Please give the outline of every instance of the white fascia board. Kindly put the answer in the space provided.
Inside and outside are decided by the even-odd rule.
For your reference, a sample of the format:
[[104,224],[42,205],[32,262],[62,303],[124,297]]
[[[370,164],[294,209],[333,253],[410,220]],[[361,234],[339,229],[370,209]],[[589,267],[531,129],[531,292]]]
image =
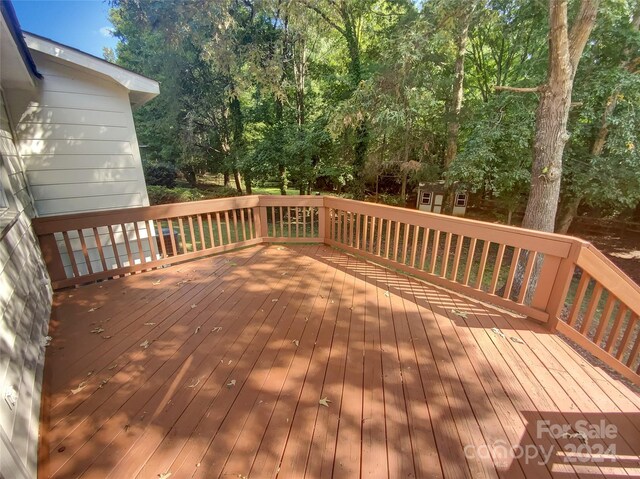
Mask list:
[[134,104],[141,104],[153,98],[159,94],[159,85],[156,81],[130,71],[126,69],[78,50],[32,34],[24,32],[26,44],[31,49],[103,75],[110,78],[127,89]]

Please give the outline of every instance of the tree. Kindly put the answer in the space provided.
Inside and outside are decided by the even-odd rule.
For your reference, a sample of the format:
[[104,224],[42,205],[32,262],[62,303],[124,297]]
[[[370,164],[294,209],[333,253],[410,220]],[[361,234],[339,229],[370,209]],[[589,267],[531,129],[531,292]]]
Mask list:
[[578,65],[583,51],[595,22],[599,0],[581,0],[579,10],[570,29],[568,23],[567,0],[549,0],[549,55],[547,79],[545,84],[534,88],[522,89],[499,87],[505,89],[536,92],[540,94],[540,99],[536,114],[536,122],[531,182],[531,188],[522,227],[544,231],[553,232],[558,203],[562,173],[562,157],[565,145],[568,139],[567,124],[571,103],[573,84]]

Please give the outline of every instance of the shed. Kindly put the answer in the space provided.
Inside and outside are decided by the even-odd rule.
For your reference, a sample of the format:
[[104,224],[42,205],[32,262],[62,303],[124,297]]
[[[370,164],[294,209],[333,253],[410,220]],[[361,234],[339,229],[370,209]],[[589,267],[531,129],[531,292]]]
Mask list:
[[[447,192],[444,180],[430,183],[420,183],[418,188],[417,203],[416,208],[422,211],[437,213],[442,213]],[[467,190],[456,184],[454,188],[455,193],[451,196],[451,211],[454,216],[465,216],[468,199],[468,194]]]

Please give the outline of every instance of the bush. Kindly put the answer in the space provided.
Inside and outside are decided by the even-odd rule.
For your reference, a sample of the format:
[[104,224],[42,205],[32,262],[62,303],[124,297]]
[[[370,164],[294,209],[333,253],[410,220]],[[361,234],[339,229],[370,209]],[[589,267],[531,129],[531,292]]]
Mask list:
[[175,188],[177,172],[175,167],[168,163],[145,163],[143,166],[145,177],[147,185],[162,186],[169,188]]
[[238,195],[237,190],[227,187],[222,187],[212,188],[205,190],[201,190],[194,188],[187,188],[181,187],[169,188],[162,186],[152,185],[148,185],[147,188],[150,204],[152,205],[185,202],[236,196]]

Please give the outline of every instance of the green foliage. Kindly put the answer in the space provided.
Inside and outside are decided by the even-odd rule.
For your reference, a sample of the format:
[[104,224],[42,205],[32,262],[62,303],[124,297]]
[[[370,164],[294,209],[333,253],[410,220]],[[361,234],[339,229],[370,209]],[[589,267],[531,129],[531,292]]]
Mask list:
[[150,204],[153,205],[195,201],[220,198],[237,196],[238,192],[235,189],[226,187],[219,187],[211,189],[202,190],[191,188],[178,187],[170,188],[163,186],[158,186],[148,185],[147,188]]
[[[280,190],[307,193],[320,189],[360,197],[363,191],[397,197],[403,187],[409,192],[417,183],[446,179],[493,198],[511,213],[525,203],[529,188],[537,94],[497,92],[494,85],[529,87],[545,83],[547,67],[548,10],[545,3],[522,0],[492,0],[474,3],[464,62],[464,103],[459,116],[458,155],[446,172],[443,157],[447,146],[457,47],[461,32],[460,18],[471,0],[354,0],[335,2],[329,0],[255,1],[112,0],[115,35],[120,41],[116,51],[117,63],[161,82],[161,94],[134,113],[138,135],[147,164],[173,164],[193,187],[200,173],[221,173],[242,179],[248,192],[252,185],[272,185]],[[602,0],[598,21],[576,77],[572,100],[579,103],[571,112],[569,123],[570,139],[565,150],[562,196],[577,197],[596,207],[617,211],[640,202],[639,114],[640,84],[637,73],[640,39],[630,20],[639,9],[637,0]],[[607,118],[605,147],[595,156],[593,146],[612,98],[616,101]],[[573,16],[578,2],[570,2]]]
[[169,188],[173,188],[176,183],[176,169],[172,164],[166,163],[156,163],[144,162],[143,167],[145,178],[147,185],[162,186]]

